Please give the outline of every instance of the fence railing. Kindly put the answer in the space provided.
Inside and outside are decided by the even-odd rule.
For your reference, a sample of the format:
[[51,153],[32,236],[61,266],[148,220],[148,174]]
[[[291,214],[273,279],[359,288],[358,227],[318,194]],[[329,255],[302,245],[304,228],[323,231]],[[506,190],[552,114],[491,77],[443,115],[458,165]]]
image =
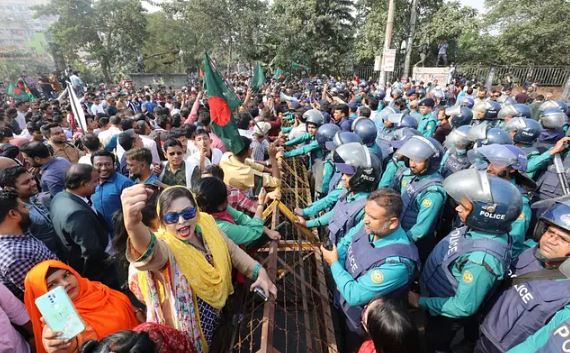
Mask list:
[[[531,83],[535,82],[541,86],[563,86],[570,75],[570,66],[492,66],[470,65],[459,65],[455,67],[455,74],[463,76],[472,81],[485,82],[491,70],[494,69],[493,85],[503,84],[508,82],[521,85],[526,82]],[[373,65],[363,65],[354,67],[353,73],[364,79],[371,80],[378,80],[379,72],[374,71]],[[398,79],[401,75],[401,68],[395,67],[396,71],[392,73],[387,73],[387,81],[392,82]],[[414,71],[410,70],[410,73]]]

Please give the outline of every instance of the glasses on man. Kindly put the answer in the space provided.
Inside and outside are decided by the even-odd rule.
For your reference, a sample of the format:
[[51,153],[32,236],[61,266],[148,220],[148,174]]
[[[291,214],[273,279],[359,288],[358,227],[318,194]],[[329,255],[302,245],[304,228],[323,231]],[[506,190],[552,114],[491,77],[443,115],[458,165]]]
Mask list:
[[197,212],[197,211],[196,207],[188,207],[179,212],[170,212],[166,213],[163,217],[163,221],[167,224],[172,224],[177,223],[180,217],[183,217],[184,220],[189,220],[195,217]]
[[169,152],[168,155],[170,156],[181,155],[184,153],[180,151],[172,151],[174,152]]

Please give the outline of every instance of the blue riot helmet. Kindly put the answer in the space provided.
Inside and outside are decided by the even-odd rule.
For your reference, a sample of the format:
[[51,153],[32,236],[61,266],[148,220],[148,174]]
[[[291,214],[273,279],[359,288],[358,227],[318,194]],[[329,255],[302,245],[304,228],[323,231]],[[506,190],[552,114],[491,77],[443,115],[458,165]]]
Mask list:
[[502,95],[495,101],[498,103],[503,107],[506,105],[513,105],[516,103],[515,99],[510,96],[506,95]]
[[304,120],[306,124],[312,124],[318,127],[320,127],[324,122],[324,117],[320,111],[316,109],[310,109],[303,113],[303,120]]
[[523,172],[527,170],[528,161],[525,152],[518,147],[511,145],[492,144],[494,145],[486,145],[468,152],[468,157],[471,163],[480,169],[486,169],[489,163],[499,167],[510,167],[518,171]]
[[470,109],[474,107],[475,104],[474,99],[473,97],[465,96],[462,100],[460,104],[462,106],[464,106]]
[[464,125],[457,128],[455,128],[447,135],[445,140],[444,145],[447,150],[464,152],[468,150],[472,146],[473,142],[468,138],[468,134],[471,127]]
[[456,106],[449,107],[445,109],[445,115],[450,116],[450,122],[451,126],[455,128],[461,126],[470,124],[473,117],[473,112],[468,108],[464,106],[454,105]]
[[333,161],[337,170],[342,174],[346,174],[351,176],[348,187],[352,192],[370,192],[376,189],[382,170],[382,165],[378,158],[371,153],[367,147],[357,142],[351,142],[340,146],[336,148],[333,157]]
[[570,232],[570,199],[567,197],[556,201],[543,212],[540,215],[534,230],[534,239],[540,239],[540,238],[551,224],[567,232]]
[[378,116],[381,120],[385,120],[390,114],[393,114],[398,113],[397,109],[391,106],[388,106],[383,109],[382,109],[378,115]]
[[338,125],[330,123],[328,123],[320,126],[317,131],[316,135],[316,139],[319,145],[323,148],[325,148],[326,143],[332,141],[335,135],[340,131],[340,127]]
[[557,109],[562,111],[566,113],[567,104],[566,103],[562,101],[548,100],[544,102],[539,106],[539,111],[542,112],[551,109]]
[[555,101],[557,102],[560,107],[560,108],[566,115],[570,117],[570,108],[569,104],[566,101],[560,100]]
[[504,130],[499,128],[490,128],[487,124],[483,123],[471,127],[468,134],[468,138],[476,144],[477,146],[493,144],[511,144],[513,143],[512,139],[508,133]]
[[515,185],[508,181],[494,176],[488,175],[485,171],[471,168],[459,171],[447,177],[443,182],[443,186],[449,196],[455,200],[458,204],[465,205],[465,202],[469,202],[472,208],[465,220],[465,224],[470,228],[488,233],[498,234],[507,233],[511,230],[511,223],[519,217],[522,209],[522,197],[520,192]]
[[497,102],[490,100],[485,100],[478,103],[474,105],[473,109],[473,119],[478,120],[495,120],[501,107]]
[[516,117],[523,117],[531,119],[532,117],[532,113],[530,107],[526,104],[516,103],[518,104],[514,104],[515,109],[516,107],[517,113]]
[[374,144],[377,137],[377,129],[375,124],[372,120],[368,118],[363,117],[355,120],[352,125],[352,129],[354,133],[358,135],[361,139],[363,144],[367,146]]
[[430,174],[439,169],[440,163],[444,153],[443,147],[441,145],[438,141],[432,138],[428,138],[421,136],[411,136],[394,154],[394,158],[397,160],[403,160],[408,168],[409,166],[409,160],[418,161],[428,161],[428,165],[424,173],[426,174]]
[[383,101],[385,97],[385,95],[386,95],[384,90],[377,90],[375,93],[376,98],[380,101]]
[[325,147],[330,151],[334,150],[336,148],[341,145],[353,142],[357,142],[361,144],[362,142],[361,138],[359,136],[352,132],[340,131],[338,131],[334,136],[332,140],[328,142],[325,143]]
[[508,118],[512,118],[518,116],[518,112],[515,106],[510,104],[505,104],[498,113],[497,118],[500,120],[505,120]]
[[408,114],[404,113],[395,113],[387,116],[386,119],[387,120],[392,123],[392,126],[397,129],[406,127],[410,128],[417,129],[418,124],[417,120]]
[[504,126],[505,130],[511,133],[514,143],[521,143],[526,145],[530,145],[535,142],[540,135],[542,128],[539,122],[533,119],[522,117],[516,117],[511,120]]
[[415,129],[411,128],[403,128],[393,131],[391,134],[392,139],[390,143],[392,148],[400,148],[407,140],[413,136],[421,136],[421,133]]
[[548,108],[540,113],[539,121],[544,128],[551,129],[557,129],[561,128],[568,123],[568,119],[565,113],[558,108]]

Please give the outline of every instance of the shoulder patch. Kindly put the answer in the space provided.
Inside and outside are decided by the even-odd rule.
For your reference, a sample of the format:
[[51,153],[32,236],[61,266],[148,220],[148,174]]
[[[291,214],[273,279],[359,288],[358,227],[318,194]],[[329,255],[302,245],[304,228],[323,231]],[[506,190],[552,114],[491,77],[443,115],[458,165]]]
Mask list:
[[427,208],[431,207],[433,203],[430,199],[427,198],[423,200],[421,205],[423,206],[421,207]]
[[472,282],[474,278],[472,273],[469,271],[467,270],[463,272],[463,281],[468,284]]
[[382,271],[378,270],[375,270],[371,272],[371,281],[376,284],[380,284],[383,282],[384,278]]
[[525,216],[524,212],[521,212],[518,218],[516,219],[519,221],[525,220]]

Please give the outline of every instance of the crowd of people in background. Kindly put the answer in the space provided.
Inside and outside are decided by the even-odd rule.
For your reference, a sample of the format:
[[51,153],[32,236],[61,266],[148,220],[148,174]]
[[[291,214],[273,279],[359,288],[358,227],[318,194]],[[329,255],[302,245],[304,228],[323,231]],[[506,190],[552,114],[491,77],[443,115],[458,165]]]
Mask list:
[[[279,199],[283,164],[293,157],[302,161],[311,175],[313,203],[294,210],[296,227],[308,228],[320,237],[322,256],[329,269],[332,306],[340,319],[337,336],[341,352],[381,353],[451,352],[456,348],[478,353],[567,352],[570,321],[570,217],[568,103],[528,88],[514,94],[507,85],[487,89],[483,84],[457,79],[450,83],[403,80],[384,88],[360,78],[339,79],[324,76],[272,81],[257,91],[249,86],[247,75],[229,75],[226,80],[242,103],[233,113],[242,147],[233,151],[217,133],[202,83],[177,89],[161,86],[134,87],[128,80],[116,86],[86,86],[71,69],[68,76],[86,117],[83,129],[60,85],[28,102],[3,96],[0,105],[0,269],[0,352],[208,352],[215,345],[217,330],[227,314],[224,310],[236,287],[248,281],[250,289],[275,299],[278,290],[254,254],[258,248],[288,236],[266,226],[262,214],[269,202]],[[58,286],[64,288],[87,329],[69,341],[50,329],[35,304],[36,299]],[[441,43],[438,56],[445,64],[447,43]]]

